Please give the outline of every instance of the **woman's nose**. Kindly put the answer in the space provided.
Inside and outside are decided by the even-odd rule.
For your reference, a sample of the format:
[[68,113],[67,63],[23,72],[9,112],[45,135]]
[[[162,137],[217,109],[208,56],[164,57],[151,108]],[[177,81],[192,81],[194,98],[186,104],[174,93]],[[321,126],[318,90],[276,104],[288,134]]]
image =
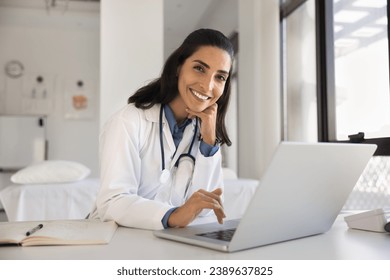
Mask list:
[[201,86],[204,91],[209,92],[213,90],[214,84],[213,80],[211,76],[207,76],[203,77],[203,78],[201,82]]

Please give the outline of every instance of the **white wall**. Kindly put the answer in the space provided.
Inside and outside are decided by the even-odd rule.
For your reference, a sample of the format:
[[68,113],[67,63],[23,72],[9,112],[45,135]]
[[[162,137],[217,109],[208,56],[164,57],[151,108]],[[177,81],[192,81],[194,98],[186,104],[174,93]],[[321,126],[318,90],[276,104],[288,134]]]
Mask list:
[[238,29],[238,4],[239,0],[212,0],[209,5],[207,10],[199,20],[197,28],[211,28],[216,29],[222,32],[227,36],[229,36]]
[[[127,99],[135,90],[160,74],[163,63],[163,0],[130,1],[126,0],[101,0],[100,25],[98,12],[70,12],[63,15],[59,13],[48,15],[44,9],[17,9],[0,7],[0,36],[0,63],[4,65],[8,59],[17,58],[23,61],[27,72],[35,73],[40,72],[54,74],[56,97],[53,114],[48,118],[49,150],[49,158],[73,159],[78,160],[91,167],[96,174],[98,170],[98,129],[111,114],[126,104]],[[262,1],[250,0],[238,0],[238,27],[240,43],[239,71],[239,140],[239,154],[238,167],[239,175],[243,177],[259,178],[280,139],[279,60],[279,16],[279,4],[277,0]],[[89,79],[98,81],[100,67],[100,96],[96,101],[100,106],[94,120],[65,120],[62,102],[63,84],[65,77]],[[100,38],[100,66],[99,64],[99,36]],[[215,24],[211,20],[208,25]]]
[[239,176],[260,179],[276,148],[281,139],[281,108],[280,93],[279,30],[279,0],[260,1],[254,0],[239,0],[239,75],[239,103],[238,113],[239,157],[238,165],[239,171]]
[[[47,120],[48,154],[49,159],[65,159],[78,161],[90,167],[94,176],[98,174],[98,159],[97,155],[98,147],[99,115],[98,107],[99,97],[99,11],[97,3],[92,4],[77,3],[76,7],[71,3],[66,11],[46,11],[44,1],[8,1],[0,0],[0,65],[2,69],[7,62],[12,59],[20,60],[24,65],[24,75],[18,79],[6,78],[3,70],[0,74],[4,76],[0,80],[0,94],[7,96],[1,100],[8,103],[1,108],[7,113],[15,114],[25,111],[22,107],[25,96],[31,92],[32,81],[35,81],[37,75],[42,75],[47,83],[51,104],[43,109],[48,116]],[[67,111],[65,106],[69,89],[79,80],[83,80],[91,96],[89,103],[91,113],[87,119],[69,119],[65,118]]]
[[100,110],[100,122],[102,126],[111,114],[127,104],[127,98],[140,87],[159,76],[163,65],[163,0],[146,0],[140,1],[118,0],[101,0],[101,87]]

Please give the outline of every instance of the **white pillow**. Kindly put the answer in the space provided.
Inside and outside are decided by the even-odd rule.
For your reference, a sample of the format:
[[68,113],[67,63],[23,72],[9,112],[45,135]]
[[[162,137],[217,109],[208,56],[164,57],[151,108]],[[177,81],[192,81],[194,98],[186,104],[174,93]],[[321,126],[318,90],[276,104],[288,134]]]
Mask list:
[[237,176],[236,172],[233,170],[229,168],[225,168],[221,169],[223,170],[223,179],[226,180],[234,180],[238,179]]
[[39,163],[33,164],[27,167],[20,170],[11,176],[11,180],[13,183],[24,184],[33,184],[56,183],[71,182],[81,180],[87,177],[91,173],[90,169],[83,165],[83,164],[71,161],[57,160],[48,160]]

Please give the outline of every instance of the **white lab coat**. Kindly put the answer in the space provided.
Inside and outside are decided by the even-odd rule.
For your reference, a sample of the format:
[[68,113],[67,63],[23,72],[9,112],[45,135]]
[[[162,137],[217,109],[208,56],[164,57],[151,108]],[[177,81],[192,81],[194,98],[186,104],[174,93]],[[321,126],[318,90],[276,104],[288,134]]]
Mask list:
[[[161,155],[159,125],[160,104],[146,110],[138,109],[133,104],[129,104],[112,116],[103,129],[100,140],[100,160],[101,184],[97,199],[95,208],[91,213],[90,218],[99,218],[104,221],[113,219],[121,226],[149,229],[163,229],[161,219],[172,206],[169,201],[159,201],[155,199],[161,190],[159,179],[161,174]],[[211,157],[205,157],[199,150],[199,141],[197,136],[192,154],[196,159],[192,182],[189,189],[187,198],[194,192],[201,188],[210,191],[223,186],[220,150]],[[163,135],[165,158],[165,166],[170,167],[173,163],[172,157],[176,149],[165,115],[163,113]],[[195,122],[187,126],[175,157],[183,153],[187,153],[189,144],[194,134]]]

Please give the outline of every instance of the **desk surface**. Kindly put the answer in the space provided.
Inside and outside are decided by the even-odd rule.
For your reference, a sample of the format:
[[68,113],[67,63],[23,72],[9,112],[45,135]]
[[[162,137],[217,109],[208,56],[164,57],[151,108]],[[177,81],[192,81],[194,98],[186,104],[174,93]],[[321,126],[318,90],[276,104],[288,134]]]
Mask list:
[[390,260],[390,235],[385,233],[379,233],[348,229],[341,215],[327,233],[279,243],[233,253],[225,253],[162,239],[155,237],[151,231],[119,227],[110,243],[106,245],[68,246],[50,246],[28,247],[7,246],[0,248],[0,259],[19,260],[35,259],[40,260],[44,259],[67,260],[81,259],[95,260],[99,259],[108,260],[134,259],[138,260],[159,259],[171,260],[176,259],[184,260],[195,259],[212,259],[221,260],[228,259],[237,260],[241,259],[304,260],[310,259],[317,260],[334,260],[345,259],[354,260],[358,259],[363,260]]

